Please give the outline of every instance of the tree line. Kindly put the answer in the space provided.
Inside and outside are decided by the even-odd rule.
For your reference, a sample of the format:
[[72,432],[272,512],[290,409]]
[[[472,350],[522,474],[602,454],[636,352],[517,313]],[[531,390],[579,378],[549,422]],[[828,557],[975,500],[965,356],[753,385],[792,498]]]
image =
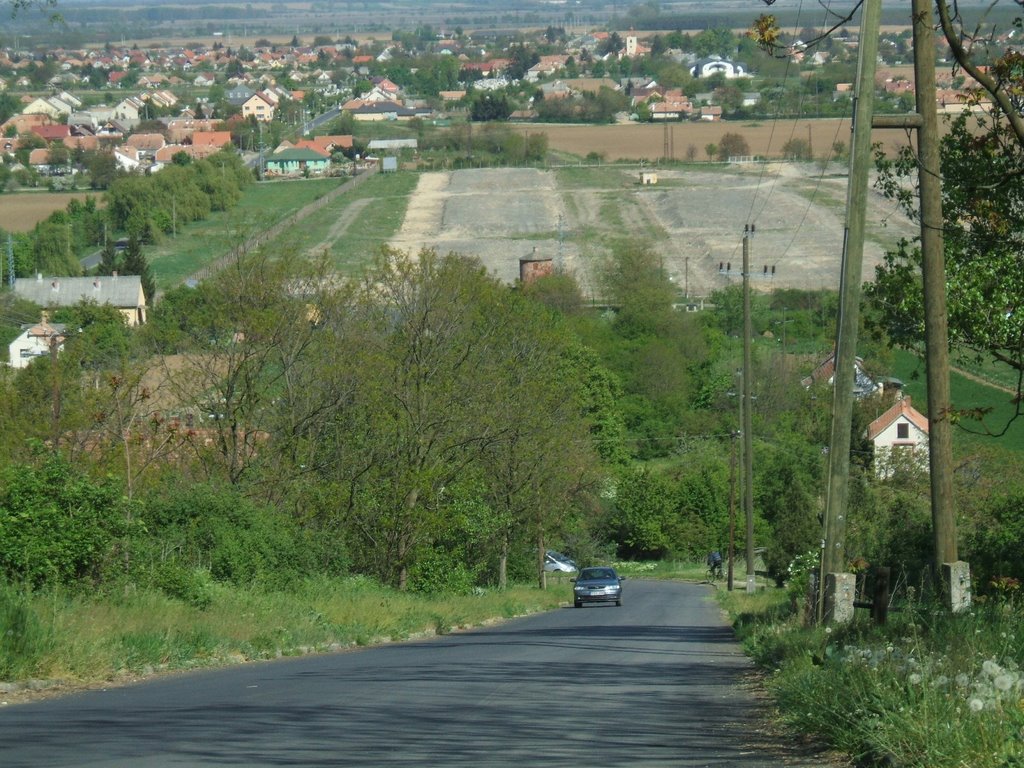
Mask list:
[[[185,154],[178,154],[170,165],[156,174],[123,174],[115,176],[103,196],[103,205],[98,205],[96,197],[70,201],[65,210],[52,213],[27,233],[11,233],[15,276],[29,277],[39,273],[58,276],[76,276],[82,274],[81,255],[96,247],[103,248],[101,274],[109,274],[120,266],[123,274],[140,274],[147,280],[147,299],[153,299],[155,288],[140,250],[141,244],[153,244],[190,222],[207,218],[211,212],[228,210],[237,204],[245,187],[253,180],[252,172],[246,168],[237,152],[225,149],[205,159],[194,161]],[[130,242],[126,259],[115,252],[120,233],[126,233]]]
[[[72,329],[61,355],[0,375],[0,569],[7,580],[96,590],[148,585],[200,605],[208,599],[211,579],[275,589],[314,574],[358,573],[408,590],[457,591],[544,578],[538,555],[551,545],[589,563],[621,557],[700,559],[709,549],[727,550],[735,501],[736,365],[741,303],[738,288],[714,296],[715,311],[688,313],[677,310],[678,293],[651,247],[615,242],[601,279],[615,310],[590,309],[572,275],[558,274],[511,289],[489,276],[478,261],[455,254],[381,252],[377,266],[360,279],[341,283],[325,264],[289,254],[246,253],[207,282],[168,290],[143,328],[127,329],[114,309],[84,303],[54,316]],[[765,335],[782,306],[792,329],[812,349],[826,349],[834,316],[835,294],[783,291],[755,300],[755,530],[770,572],[782,581],[792,560],[817,548],[829,417],[827,388],[800,387],[801,363]],[[895,566],[908,584],[920,582],[931,554],[926,476],[910,464],[883,481],[875,476],[863,430],[884,403],[863,404],[850,453],[853,465],[850,551],[867,561]],[[974,454],[957,480],[965,523],[963,548],[979,575],[1018,576],[1020,478],[996,470],[1008,459]],[[878,365],[884,364],[887,340],[879,338],[864,352]]]

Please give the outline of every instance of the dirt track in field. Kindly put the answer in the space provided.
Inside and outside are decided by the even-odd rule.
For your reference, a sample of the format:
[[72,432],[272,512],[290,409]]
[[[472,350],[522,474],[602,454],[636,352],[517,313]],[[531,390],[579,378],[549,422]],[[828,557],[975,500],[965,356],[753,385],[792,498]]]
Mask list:
[[[721,167],[697,166],[658,171],[658,185],[639,186],[639,167],[594,168],[595,186],[581,184],[588,170],[574,168],[570,184],[559,170],[513,169],[481,169],[422,174],[400,231],[390,245],[415,253],[424,247],[476,256],[497,278],[510,283],[518,277],[519,259],[535,255],[550,258],[575,275],[588,295],[600,298],[597,275],[610,252],[609,241],[622,238],[648,241],[661,255],[672,279],[691,297],[704,297],[738,279],[744,225],[751,221],[757,228],[750,247],[753,290],[789,287],[812,289],[838,288],[843,238],[846,177],[838,166],[824,176],[818,166],[777,164]],[[870,280],[886,246],[914,233],[914,226],[894,210],[893,204],[871,193],[863,277]],[[719,274],[719,263],[731,264],[731,275]],[[764,266],[775,267],[775,276],[762,279]]]

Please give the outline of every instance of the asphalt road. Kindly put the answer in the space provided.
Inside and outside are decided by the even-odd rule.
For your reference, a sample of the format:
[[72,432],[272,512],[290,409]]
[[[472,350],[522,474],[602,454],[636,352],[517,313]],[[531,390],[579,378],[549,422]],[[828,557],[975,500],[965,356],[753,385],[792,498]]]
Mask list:
[[0,709],[0,764],[6,768],[57,766],[342,766],[351,767],[450,766],[542,768],[704,766],[719,768],[777,768],[795,764],[756,736],[764,712],[749,700],[743,681],[751,670],[704,585],[626,581],[623,605],[566,608],[484,629],[358,651],[246,665],[218,671],[180,675],[139,684]]

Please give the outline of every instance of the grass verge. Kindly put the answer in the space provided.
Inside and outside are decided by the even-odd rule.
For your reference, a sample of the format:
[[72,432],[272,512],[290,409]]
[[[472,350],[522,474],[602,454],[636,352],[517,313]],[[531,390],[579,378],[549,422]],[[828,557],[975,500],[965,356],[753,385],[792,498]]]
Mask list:
[[957,617],[931,604],[912,604],[889,617],[888,625],[877,626],[860,616],[849,625],[833,627],[806,626],[790,607],[788,594],[781,590],[766,590],[755,595],[719,593],[746,650],[770,675],[767,683],[787,726],[851,755],[861,766],[899,766],[903,768],[1007,768],[1024,764],[1024,677],[1020,670],[1024,639],[1020,627],[1024,612],[1015,601],[982,604]]
[[571,582],[552,583],[546,591],[520,586],[465,595],[427,596],[394,591],[363,578],[309,580],[289,592],[265,593],[213,585],[211,605],[201,610],[155,592],[143,591],[117,596],[68,596],[57,593],[29,594],[9,586],[0,586],[0,681],[48,680],[56,687],[72,687],[103,682],[128,681],[160,672],[330,651],[451,631],[556,607],[570,601]]

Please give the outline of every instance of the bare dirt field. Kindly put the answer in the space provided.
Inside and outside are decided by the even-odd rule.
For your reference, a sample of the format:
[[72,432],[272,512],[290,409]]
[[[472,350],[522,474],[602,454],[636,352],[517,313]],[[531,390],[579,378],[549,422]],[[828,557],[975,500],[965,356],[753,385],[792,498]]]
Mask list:
[[[550,149],[584,157],[595,151],[607,161],[634,160],[658,161],[662,158],[708,160],[705,148],[708,144],[717,144],[725,133],[737,133],[747,141],[751,154],[769,158],[782,158],[784,145],[791,139],[809,140],[814,158],[824,157],[837,141],[849,148],[851,140],[851,122],[847,119],[817,119],[809,120],[688,122],[663,124],[637,123],[606,125],[534,124],[516,126],[517,132],[534,135],[542,132],[548,136]],[[889,153],[909,142],[902,130],[873,130],[872,142],[880,142]],[[694,154],[692,159],[687,152],[691,147]]]
[[[424,247],[476,256],[498,278],[509,283],[517,278],[520,258],[545,256],[575,275],[588,295],[600,299],[598,274],[616,238],[648,242],[661,256],[672,279],[691,297],[706,296],[739,278],[719,273],[720,262],[731,263],[731,272],[739,273],[744,225],[752,222],[757,229],[751,244],[751,271],[760,279],[765,265],[775,268],[775,278],[753,280],[755,291],[779,287],[838,288],[844,229],[845,170],[837,166],[829,176],[817,166],[776,163],[735,166],[695,166],[659,171],[657,186],[639,186],[637,168],[611,166],[555,169],[482,169],[423,174],[412,197],[400,231],[390,244],[413,253]],[[892,203],[871,193],[863,277],[870,280],[887,247],[914,233],[914,226],[896,211]]]
[[20,233],[29,231],[55,211],[64,210],[72,199],[84,200],[91,195],[84,193],[27,192],[0,195],[0,228],[6,231]]

